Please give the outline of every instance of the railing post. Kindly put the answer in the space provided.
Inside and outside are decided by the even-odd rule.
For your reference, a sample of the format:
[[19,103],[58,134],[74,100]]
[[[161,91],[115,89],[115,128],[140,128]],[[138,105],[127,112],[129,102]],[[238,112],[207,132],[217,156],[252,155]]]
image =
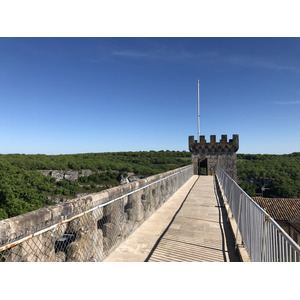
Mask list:
[[239,209],[238,213],[237,226],[236,232],[235,243],[235,248],[237,248],[238,243],[237,239],[238,241],[238,237],[239,227],[240,221],[241,205],[241,201],[243,194],[244,193],[240,192],[239,203]]
[[266,245],[266,238],[267,224],[268,220],[266,216],[265,217],[263,225],[263,229],[262,244],[261,262],[264,262],[265,257]]
[[[234,185],[233,181],[231,181],[230,194],[229,195],[228,204],[230,208],[231,210],[232,208],[232,199],[233,185]],[[232,216],[232,210],[231,212],[231,218]]]

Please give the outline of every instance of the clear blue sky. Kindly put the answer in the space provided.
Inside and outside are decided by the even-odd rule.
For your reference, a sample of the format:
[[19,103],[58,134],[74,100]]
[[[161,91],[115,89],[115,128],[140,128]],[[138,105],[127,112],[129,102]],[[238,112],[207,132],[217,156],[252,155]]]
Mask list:
[[201,134],[208,136],[226,134],[231,138],[233,134],[240,134],[240,153],[288,153],[300,151],[300,38],[0,38],[0,99],[1,107],[0,130],[0,153],[42,153],[47,154],[163,150],[188,150],[188,135],[197,135],[197,80],[199,75],[200,81]]

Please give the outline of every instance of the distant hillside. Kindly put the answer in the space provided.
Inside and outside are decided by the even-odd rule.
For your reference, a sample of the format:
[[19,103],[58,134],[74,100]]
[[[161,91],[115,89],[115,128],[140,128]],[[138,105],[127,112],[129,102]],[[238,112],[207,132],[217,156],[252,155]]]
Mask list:
[[[95,153],[64,155],[26,155],[18,154],[0,155],[0,219],[8,218],[40,208],[46,205],[51,205],[64,199],[73,198],[77,195],[100,191],[107,188],[140,178],[156,174],[191,164],[191,152],[181,151],[144,151],[140,152]],[[261,195],[261,187],[265,186],[264,196],[288,198],[299,197],[300,193],[300,152],[286,155],[261,155],[237,154],[238,183],[250,196]]]
[[72,198],[76,197],[76,195],[100,191],[109,187],[115,186],[127,180],[132,180],[156,174],[191,164],[191,153],[184,151],[145,151],[143,152],[90,153],[86,154],[58,155],[28,155],[16,154],[0,155],[0,219],[4,219],[38,209],[46,205],[50,205],[63,199]]
[[262,195],[268,197],[293,198],[300,197],[300,152],[294,152],[296,153],[281,155],[255,154],[237,154],[237,159],[238,183],[251,197],[262,193],[261,189],[263,185],[266,188]]

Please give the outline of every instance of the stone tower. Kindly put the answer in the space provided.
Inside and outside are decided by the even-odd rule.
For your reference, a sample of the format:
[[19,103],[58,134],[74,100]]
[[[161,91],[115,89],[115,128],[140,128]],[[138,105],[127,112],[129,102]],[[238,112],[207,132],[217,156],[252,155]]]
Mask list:
[[192,161],[194,168],[194,174],[197,175],[203,174],[204,175],[214,175],[216,171],[216,165],[218,165],[231,177],[236,181],[237,179],[236,157],[236,153],[239,148],[239,136],[235,134],[231,140],[227,141],[227,135],[222,135],[220,142],[216,142],[216,135],[211,135],[209,144],[205,139],[205,136],[200,136],[200,142],[194,140],[194,136],[189,136],[189,149],[192,154]]

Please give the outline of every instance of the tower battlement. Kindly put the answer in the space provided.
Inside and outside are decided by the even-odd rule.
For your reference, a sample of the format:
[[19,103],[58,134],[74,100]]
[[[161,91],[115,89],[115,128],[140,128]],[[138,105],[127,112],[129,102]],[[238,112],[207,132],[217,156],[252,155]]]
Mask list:
[[235,180],[237,179],[236,162],[236,153],[239,148],[239,136],[235,133],[232,138],[228,142],[227,135],[221,135],[221,138],[219,142],[216,142],[216,135],[210,135],[210,141],[208,142],[206,141],[205,136],[200,136],[198,141],[194,139],[194,136],[189,136],[189,149],[192,154],[192,159],[194,167],[194,174],[203,174],[203,169],[207,175],[214,175],[216,170],[216,166],[219,165],[230,176]]
[[239,148],[239,136],[236,134],[234,134],[232,139],[227,140],[227,135],[222,135],[220,141],[216,143],[216,135],[210,135],[210,142],[206,142],[205,136],[201,135],[199,138],[199,142],[193,138],[195,137],[193,136],[189,136],[189,149],[193,154],[194,152],[201,153],[214,153],[218,152],[225,153],[236,152]]

